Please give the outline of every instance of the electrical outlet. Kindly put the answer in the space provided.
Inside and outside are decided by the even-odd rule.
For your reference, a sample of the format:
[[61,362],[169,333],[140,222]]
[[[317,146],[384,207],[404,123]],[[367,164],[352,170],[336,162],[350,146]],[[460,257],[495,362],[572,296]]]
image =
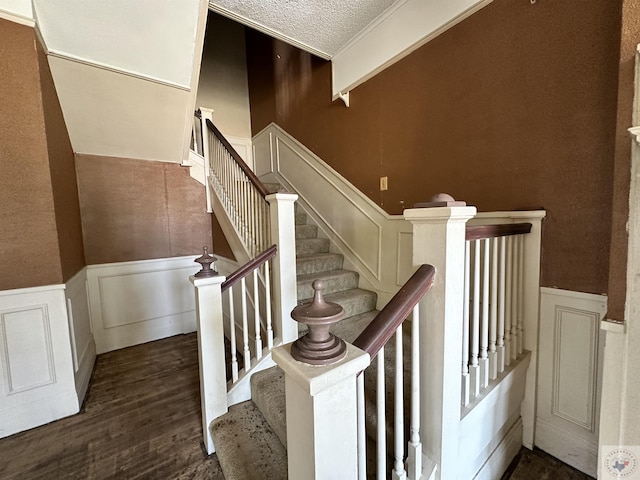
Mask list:
[[386,176],[382,176],[384,177],[380,177],[380,191],[387,191],[388,189],[388,177]]

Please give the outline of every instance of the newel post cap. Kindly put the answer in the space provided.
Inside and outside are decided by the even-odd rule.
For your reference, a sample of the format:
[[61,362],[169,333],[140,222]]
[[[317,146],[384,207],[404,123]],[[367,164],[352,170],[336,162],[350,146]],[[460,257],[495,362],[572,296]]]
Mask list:
[[200,271],[195,274],[195,277],[200,278],[217,276],[218,272],[213,269],[212,265],[217,259],[216,257],[209,254],[207,246],[203,246],[203,255],[193,261],[199,263],[202,267]]

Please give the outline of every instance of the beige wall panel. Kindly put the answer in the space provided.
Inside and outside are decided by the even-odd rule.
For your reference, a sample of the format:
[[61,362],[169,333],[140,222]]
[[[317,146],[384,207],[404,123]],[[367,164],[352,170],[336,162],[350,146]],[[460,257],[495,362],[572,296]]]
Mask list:
[[49,56],[50,65],[74,151],[78,153],[174,162],[182,162],[183,135],[185,118],[191,118],[190,92],[151,81],[61,58]]

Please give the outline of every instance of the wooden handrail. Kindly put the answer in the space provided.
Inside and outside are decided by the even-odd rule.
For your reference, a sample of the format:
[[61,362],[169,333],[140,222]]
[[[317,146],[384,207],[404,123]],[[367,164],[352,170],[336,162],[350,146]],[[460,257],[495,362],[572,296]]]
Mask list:
[[221,285],[221,289],[223,292],[232,286],[268,260],[274,257],[277,253],[277,245],[272,245],[272,246],[238,269],[229,275],[225,281]]
[[532,228],[532,223],[519,223],[517,224],[506,224],[484,225],[471,226],[467,224],[466,231],[466,241],[477,240],[514,235],[525,234],[530,233]]
[[389,340],[398,328],[404,321],[415,306],[429,290],[433,283],[435,275],[435,267],[426,264],[421,266],[403,286],[399,291],[364,330],[352,344],[367,352],[373,358]]
[[254,186],[263,197],[266,197],[270,193],[254,173],[248,166],[219,130],[215,126],[208,118],[206,121],[207,126],[227,150]]

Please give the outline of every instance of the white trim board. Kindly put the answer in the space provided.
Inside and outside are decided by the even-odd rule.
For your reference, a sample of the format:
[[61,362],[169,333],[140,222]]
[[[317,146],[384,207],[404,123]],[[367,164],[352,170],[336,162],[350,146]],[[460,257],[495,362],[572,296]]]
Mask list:
[[198,255],[190,256],[87,266],[92,325],[98,354],[179,334],[196,331],[195,296],[189,277],[199,271],[199,265],[193,261]]

